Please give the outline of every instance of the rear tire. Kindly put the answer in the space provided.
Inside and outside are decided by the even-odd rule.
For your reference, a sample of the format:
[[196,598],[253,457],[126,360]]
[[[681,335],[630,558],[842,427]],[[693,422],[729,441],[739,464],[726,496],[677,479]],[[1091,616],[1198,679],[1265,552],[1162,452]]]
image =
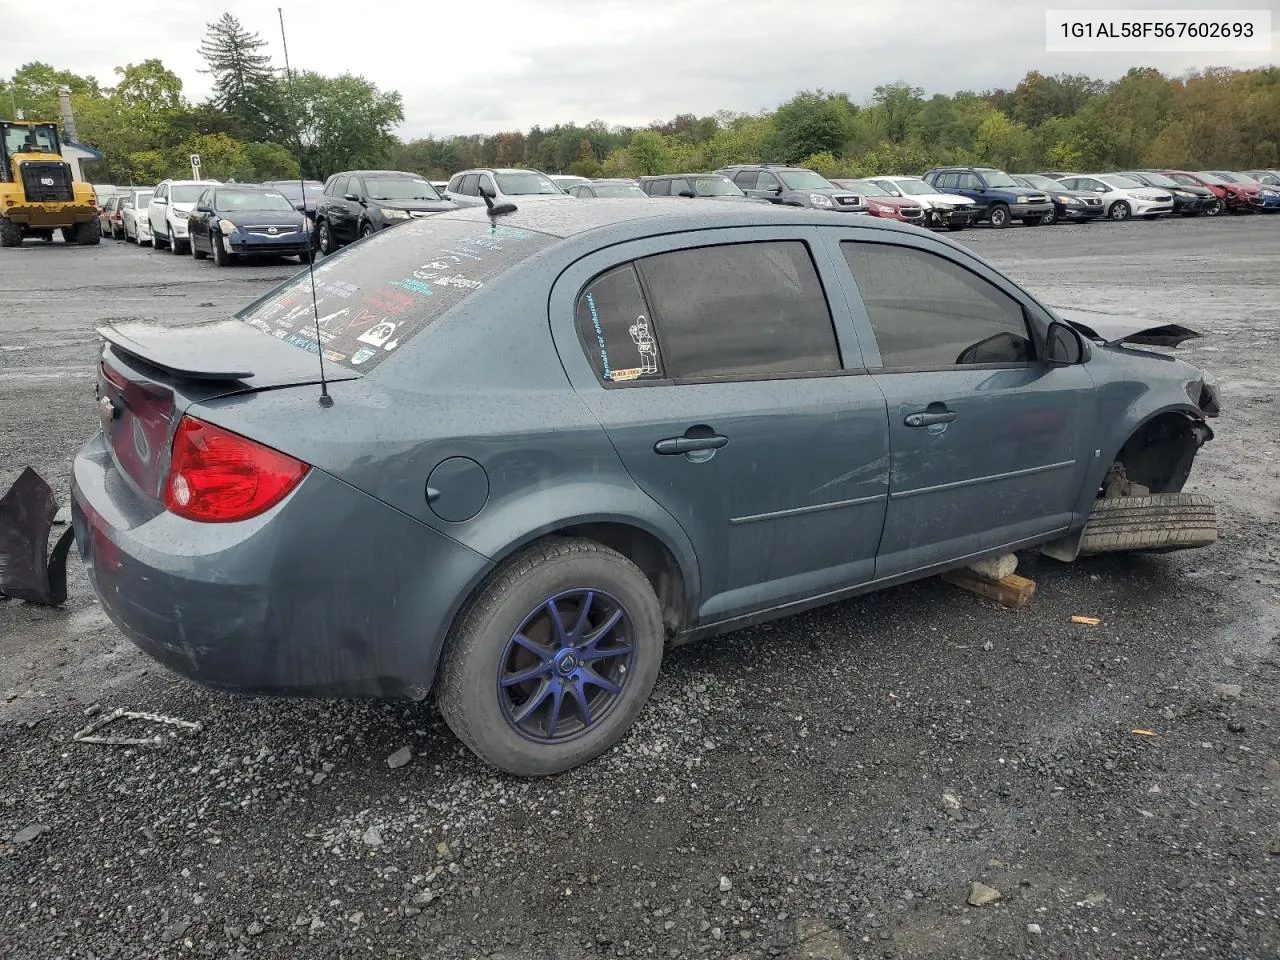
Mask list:
[[1080,555],[1127,551],[1167,551],[1207,546],[1215,542],[1218,536],[1215,508],[1208,497],[1195,494],[1171,493],[1136,497],[1120,497],[1096,500],[1080,544]]
[[0,247],[16,247],[21,245],[23,238],[23,226],[6,218],[0,220]]
[[[437,702],[446,721],[457,737],[483,761],[516,776],[544,776],[568,770],[603,754],[625,734],[649,698],[661,664],[666,636],[659,602],[648,579],[630,560],[608,547],[586,539],[558,539],[537,544],[509,559],[494,573],[462,613],[446,643],[436,684]],[[600,619],[578,625],[577,612],[585,609]],[[563,626],[558,635],[548,610],[554,608]],[[603,677],[612,689],[595,682]],[[580,694],[591,707],[582,709]],[[513,684],[516,674],[527,675]]]
[[100,243],[101,237],[101,227],[98,219],[77,225],[74,229],[75,244],[80,245],[96,245]]
[[990,210],[988,214],[988,220],[992,229],[1004,229],[1009,225],[1010,219],[1010,212],[1008,207],[1003,204],[996,204]]

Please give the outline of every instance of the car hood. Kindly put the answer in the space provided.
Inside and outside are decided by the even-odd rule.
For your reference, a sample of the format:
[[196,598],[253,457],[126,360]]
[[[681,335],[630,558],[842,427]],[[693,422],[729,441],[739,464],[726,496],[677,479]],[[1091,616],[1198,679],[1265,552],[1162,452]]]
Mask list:
[[396,209],[409,211],[440,212],[457,209],[459,204],[451,200],[389,200],[370,200],[370,203],[384,209]]
[[1138,345],[1174,347],[1185,341],[1201,337],[1199,333],[1181,325],[1170,323],[1153,323],[1146,319],[1082,310],[1055,308],[1054,312],[1062,319],[1090,338],[1112,346],[1127,343]]

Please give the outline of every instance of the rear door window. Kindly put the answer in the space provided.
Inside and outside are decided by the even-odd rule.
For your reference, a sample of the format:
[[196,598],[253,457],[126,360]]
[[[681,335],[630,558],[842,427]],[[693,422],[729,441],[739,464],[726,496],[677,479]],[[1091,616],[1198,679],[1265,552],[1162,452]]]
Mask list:
[[575,311],[578,332],[588,357],[598,378],[606,384],[658,379],[665,375],[660,354],[649,316],[649,310],[640,287],[635,265],[627,263],[596,277],[579,296]]
[[348,184],[349,178],[345,176],[339,176],[335,178],[330,195],[338,199],[343,199],[348,191]]
[[676,379],[740,378],[751,379],[839,370],[841,361],[828,304],[807,246],[801,241],[769,241],[700,247],[656,255],[637,261],[653,316],[667,376]]
[[401,346],[472,293],[495,281],[502,273],[555,240],[544,234],[480,222],[434,218],[406,222],[391,232],[345,250],[341,257],[314,267],[317,303],[313,310],[310,280],[305,271],[238,315],[244,321],[312,354],[323,350],[325,359],[362,373],[372,369]]
[[656,180],[651,182],[649,192],[651,196],[669,196],[671,188],[669,180]]

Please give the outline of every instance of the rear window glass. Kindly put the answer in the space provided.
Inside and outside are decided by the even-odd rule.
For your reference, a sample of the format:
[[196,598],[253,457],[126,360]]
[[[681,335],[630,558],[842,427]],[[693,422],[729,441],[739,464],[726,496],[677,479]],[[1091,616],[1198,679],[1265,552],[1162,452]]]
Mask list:
[[366,373],[440,316],[512,266],[553,242],[555,238],[539,233],[480,222],[433,218],[408,222],[355,245],[314,268],[320,340],[317,344],[310,280],[306,270],[239,314],[242,320],[297,347],[318,354],[323,346],[325,360]]

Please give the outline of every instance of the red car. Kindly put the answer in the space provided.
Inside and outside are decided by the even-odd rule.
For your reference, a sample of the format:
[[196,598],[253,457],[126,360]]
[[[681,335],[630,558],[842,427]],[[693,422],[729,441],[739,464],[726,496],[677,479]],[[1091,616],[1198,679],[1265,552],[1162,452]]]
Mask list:
[[1208,188],[1222,203],[1222,209],[1229,212],[1238,213],[1252,209],[1247,185],[1231,183],[1210,173],[1169,170],[1159,171],[1180,184]]
[[867,180],[855,179],[840,179],[831,181],[838,186],[861,194],[867,207],[867,213],[873,216],[921,225],[924,223],[924,210],[919,201],[911,197],[894,197],[881,187]]

